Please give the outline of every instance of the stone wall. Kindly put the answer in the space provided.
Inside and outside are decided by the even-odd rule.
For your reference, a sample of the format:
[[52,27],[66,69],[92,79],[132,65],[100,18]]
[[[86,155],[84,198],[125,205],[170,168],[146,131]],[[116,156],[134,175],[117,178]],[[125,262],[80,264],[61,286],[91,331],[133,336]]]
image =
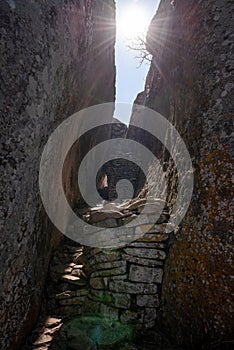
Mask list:
[[152,328],[155,324],[157,313],[160,303],[162,281],[164,264],[166,257],[168,235],[164,233],[164,224],[152,226],[150,231],[150,224],[137,226],[135,229],[140,229],[144,232],[148,232],[141,239],[127,245],[122,249],[111,252],[94,249],[89,250],[85,257],[86,265],[90,272],[90,282],[89,292],[85,304],[84,313],[98,313],[122,322],[134,324],[138,330],[142,330]]
[[[166,207],[159,216],[156,225],[152,215],[158,211],[161,204],[159,200],[151,198],[150,202],[145,205],[145,199],[135,199],[117,206],[113,203],[107,203],[96,208],[92,208],[83,213],[83,219],[97,227],[97,237],[96,242],[103,246],[102,236],[106,245],[120,247],[115,249],[107,248],[78,247],[76,243],[63,244],[55,254],[51,263],[48,283],[48,312],[52,315],[72,317],[88,314],[96,314],[122,322],[123,324],[130,323],[137,329],[142,331],[154,327],[161,298],[161,289],[164,271],[165,260],[167,255],[169,234],[165,233],[166,223],[169,217]],[[131,225],[129,232],[126,227],[121,235],[117,228],[128,223]],[[102,235],[98,236],[99,227],[112,228],[111,233],[107,230]],[[140,218],[139,223],[131,224],[136,217]],[[144,207],[145,215],[140,214]]]
[[[162,0],[157,13],[152,22],[147,36],[147,47],[154,57],[146,81],[143,103],[169,119],[181,134],[189,150],[193,164],[195,181],[192,201],[188,212],[177,235],[171,237],[169,254],[166,262],[162,293],[163,302],[158,326],[170,333],[180,343],[191,349],[201,345],[208,348],[213,346],[220,347],[230,340],[233,304],[231,300],[231,273],[231,257],[233,253],[231,246],[231,227],[234,219],[231,214],[232,184],[232,163],[233,151],[231,147],[231,119],[233,113],[233,23],[230,14],[234,12],[233,2],[228,0],[189,1],[185,0],[170,1]],[[169,203],[172,207],[176,199],[177,187],[176,170],[171,160],[163,157],[160,150],[159,154],[166,163],[166,173],[169,183]],[[154,177],[154,169],[149,176]],[[153,150],[157,153],[158,145]]]
[[[3,0],[0,5],[1,60],[1,84],[0,88],[1,112],[1,188],[2,195],[1,222],[0,270],[1,278],[0,307],[1,331],[0,329],[1,348],[5,350],[18,348],[21,341],[36,319],[40,308],[42,293],[52,248],[56,247],[61,235],[57,233],[47,219],[41,203],[38,185],[38,173],[41,153],[49,135],[62,120],[86,106],[101,102],[114,100],[115,89],[114,85],[115,77],[114,54],[115,28],[114,24],[115,10],[114,1],[110,0],[99,2],[87,0],[56,0],[31,2]],[[85,147],[96,143],[96,137],[89,136],[85,143]],[[79,146],[79,157],[82,157],[82,151]]]
[[[116,159],[114,159],[106,163],[102,168],[103,172],[107,175],[108,187],[108,196],[110,201],[115,200],[118,196],[121,196],[121,193],[118,194],[116,190],[116,186],[119,181],[124,179],[130,181],[133,187],[133,194],[130,195],[127,182],[125,188],[122,188],[122,193],[125,199],[127,200],[130,198],[137,196],[145,181],[145,177],[143,173],[139,167],[134,163],[134,154],[127,154],[132,161],[127,160],[122,157],[126,155],[126,152],[121,145],[121,142],[119,142],[118,149],[116,148],[112,151]],[[112,122],[111,133],[111,138],[127,138],[129,131],[127,125],[114,118]],[[119,158],[116,158],[116,153],[119,154]],[[118,201],[121,201],[120,197]]]

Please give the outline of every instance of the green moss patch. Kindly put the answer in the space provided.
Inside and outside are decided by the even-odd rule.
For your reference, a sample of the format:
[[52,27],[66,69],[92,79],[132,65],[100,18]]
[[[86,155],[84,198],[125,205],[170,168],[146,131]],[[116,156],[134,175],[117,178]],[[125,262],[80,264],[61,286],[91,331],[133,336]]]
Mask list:
[[69,341],[74,344],[76,340],[80,343],[82,339],[89,342],[89,344],[98,345],[100,349],[118,349],[117,347],[129,342],[133,339],[134,331],[133,326],[128,324],[124,324],[112,319],[109,317],[105,317],[101,315],[90,315],[84,316],[77,317],[65,324],[64,327],[63,334],[66,333],[67,337],[68,345]]

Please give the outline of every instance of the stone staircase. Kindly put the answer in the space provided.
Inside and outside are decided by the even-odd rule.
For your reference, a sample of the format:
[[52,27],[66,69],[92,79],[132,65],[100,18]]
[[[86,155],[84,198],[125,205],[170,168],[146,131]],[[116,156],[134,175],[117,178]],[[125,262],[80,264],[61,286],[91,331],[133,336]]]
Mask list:
[[67,242],[62,244],[53,257],[50,264],[47,291],[47,310],[52,314],[56,314],[60,316],[66,316],[70,317],[82,314],[85,300],[88,293],[88,281],[83,263],[83,247],[72,241],[68,242],[68,239]]
[[[124,225],[140,215],[143,207],[148,218],[148,223],[140,224],[133,229],[137,232],[141,232],[140,238],[114,250],[109,250],[97,248],[84,247],[66,238],[55,253],[50,263],[47,288],[47,299],[46,314],[51,316],[43,315],[24,348],[42,350],[51,349],[55,350],[60,349],[59,345],[60,341],[56,341],[64,325],[72,318],[84,315],[101,315],[120,324],[132,324],[136,330],[142,334],[154,328],[157,317],[157,311],[160,305],[164,264],[167,254],[169,235],[164,231],[170,216],[167,207],[163,210],[156,224],[149,224],[152,216],[158,208],[160,201],[152,199],[147,205],[145,199],[136,199],[119,204],[105,202],[95,208],[88,208],[78,212],[87,222],[98,227],[114,228]],[[140,345],[126,342],[124,346],[113,349],[152,349],[156,342],[147,336],[141,338]],[[97,344],[92,349],[105,349]],[[74,349],[86,349],[77,345]],[[166,350],[170,348],[167,342]]]

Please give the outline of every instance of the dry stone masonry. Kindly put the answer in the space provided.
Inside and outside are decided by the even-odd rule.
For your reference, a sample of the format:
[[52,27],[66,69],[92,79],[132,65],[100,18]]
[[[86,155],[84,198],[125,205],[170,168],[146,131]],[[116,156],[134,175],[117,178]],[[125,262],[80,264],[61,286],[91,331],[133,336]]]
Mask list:
[[[40,346],[45,350],[47,345],[51,349],[56,349],[57,340],[66,328],[69,320],[75,317],[95,314],[123,325],[131,325],[137,330],[142,332],[154,326],[160,302],[165,260],[167,255],[167,247],[169,236],[165,231],[166,224],[170,216],[166,207],[162,212],[156,224],[149,224],[151,214],[158,210],[159,200],[152,198],[147,205],[145,199],[137,198],[118,205],[105,201],[97,207],[80,211],[84,220],[98,227],[118,227],[138,216],[144,207],[148,217],[148,224],[143,224],[135,227],[133,233],[140,230],[143,234],[140,238],[118,249],[113,250],[85,247],[67,239],[60,246],[50,263],[47,290],[47,305],[45,305],[45,311],[48,316],[42,315],[37,327],[25,345],[25,350],[31,347],[35,349]],[[45,322],[44,328],[40,327],[42,322]],[[121,349],[117,345],[112,349]],[[70,340],[66,339],[68,345]]]
[[[145,206],[148,218],[147,223],[135,227],[133,232],[142,232],[142,237],[135,241],[126,245],[122,248],[114,251],[103,251],[99,249],[86,248],[84,251],[84,257],[90,276],[90,288],[87,305],[89,305],[89,310],[109,314],[123,322],[130,322],[137,324],[137,328],[148,328],[153,327],[155,322],[157,309],[159,305],[163,275],[163,268],[166,257],[167,243],[169,236],[165,232],[165,226],[169,216],[168,212],[164,211],[158,220],[157,225],[150,221],[150,216],[157,210],[158,206],[157,200],[152,199],[152,203]],[[91,210],[88,216],[90,223],[95,222],[96,225],[102,227],[109,225],[113,227],[128,223],[140,213],[145,203],[144,199],[135,199],[130,203],[119,206],[111,210],[105,209],[105,207]]]
[[[109,313],[114,317],[125,322],[130,321],[142,327],[152,327],[156,317],[156,310],[159,305],[163,275],[163,268],[167,250],[167,243],[169,235],[165,233],[165,227],[169,216],[168,212],[164,211],[156,224],[147,224],[134,227],[136,231],[141,230],[142,237],[120,249],[112,250],[84,247],[63,244],[60,249],[55,255],[50,266],[50,277],[52,281],[52,291],[57,284],[58,289],[56,294],[49,292],[49,310],[61,315],[70,316],[85,313]],[[89,210],[89,214],[83,214],[84,218],[98,227],[116,227],[123,224],[126,219],[130,222],[141,210],[146,200],[139,199],[118,207],[112,204],[112,210],[108,209],[103,206]],[[155,211],[157,200],[148,205],[148,215]],[[110,202],[106,206],[110,208]]]

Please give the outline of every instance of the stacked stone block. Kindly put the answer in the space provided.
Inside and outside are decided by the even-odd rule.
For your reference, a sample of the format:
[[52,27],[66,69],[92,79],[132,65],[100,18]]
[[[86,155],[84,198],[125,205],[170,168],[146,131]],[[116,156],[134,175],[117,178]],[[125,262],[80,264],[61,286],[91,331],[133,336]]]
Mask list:
[[[167,221],[169,217],[168,213],[164,210],[159,218],[157,224],[150,223],[151,212],[155,207],[153,203],[147,205],[148,219],[149,224],[144,224],[134,227],[135,232],[142,231],[142,236],[134,242],[130,243],[123,247],[115,250],[109,251],[96,248],[85,248],[84,253],[84,259],[87,271],[89,275],[89,290],[84,309],[84,313],[101,313],[119,320],[123,322],[132,323],[136,325],[138,329],[145,328],[150,328],[154,326],[157,315],[157,310],[160,303],[164,263],[167,253],[167,244],[169,236],[165,231]],[[138,200],[138,207],[132,205],[131,216],[137,216],[142,206],[142,200]],[[105,226],[105,224],[110,218],[103,220],[103,212],[100,211],[100,222],[95,224],[98,226]],[[112,218],[112,226],[114,220],[117,221],[121,219]],[[92,218],[92,212],[88,216]],[[97,214],[94,219],[97,221]],[[130,221],[131,217],[126,218]]]
[[49,275],[47,311],[53,315],[70,317],[85,314],[100,314],[125,323],[132,323],[139,329],[144,329],[154,327],[161,298],[161,288],[164,271],[164,264],[167,254],[167,246],[169,234],[165,232],[169,215],[167,211],[163,210],[156,224],[150,223],[152,212],[158,205],[157,200],[149,204],[145,204],[146,199],[136,199],[118,206],[111,203],[83,212],[83,218],[98,227],[119,226],[126,220],[130,221],[139,215],[143,207],[147,214],[149,223],[143,224],[133,227],[133,235],[137,232],[139,239],[125,244],[122,243],[120,248],[112,250],[79,246],[76,242],[69,241],[62,244],[60,248],[55,254],[51,262]]
[[[164,272],[164,263],[167,256],[167,248],[169,235],[166,231],[167,222],[170,217],[165,207],[158,219],[156,224],[150,223],[152,214],[159,206],[159,200],[150,200],[148,204],[145,199],[136,199],[119,204],[105,202],[97,207],[80,210],[79,214],[92,225],[105,228],[112,227],[116,228],[134,219],[141,214],[143,207],[149,222],[133,227],[133,234],[137,233],[139,238],[126,244],[122,243],[120,248],[113,250],[87,247],[83,247],[67,238],[55,253],[50,264],[47,287],[47,303],[44,308],[46,315],[53,315],[52,324],[47,327],[48,319],[51,323],[51,316],[46,317],[43,312],[36,328],[29,338],[24,348],[25,350],[37,348],[39,346],[56,345],[56,337],[63,333],[61,328],[62,324],[66,325],[69,320],[80,316],[96,314],[109,320],[118,321],[124,324],[132,324],[138,331],[147,331],[155,325],[158,310],[160,305],[162,284]],[[42,328],[42,320],[46,320]]]

